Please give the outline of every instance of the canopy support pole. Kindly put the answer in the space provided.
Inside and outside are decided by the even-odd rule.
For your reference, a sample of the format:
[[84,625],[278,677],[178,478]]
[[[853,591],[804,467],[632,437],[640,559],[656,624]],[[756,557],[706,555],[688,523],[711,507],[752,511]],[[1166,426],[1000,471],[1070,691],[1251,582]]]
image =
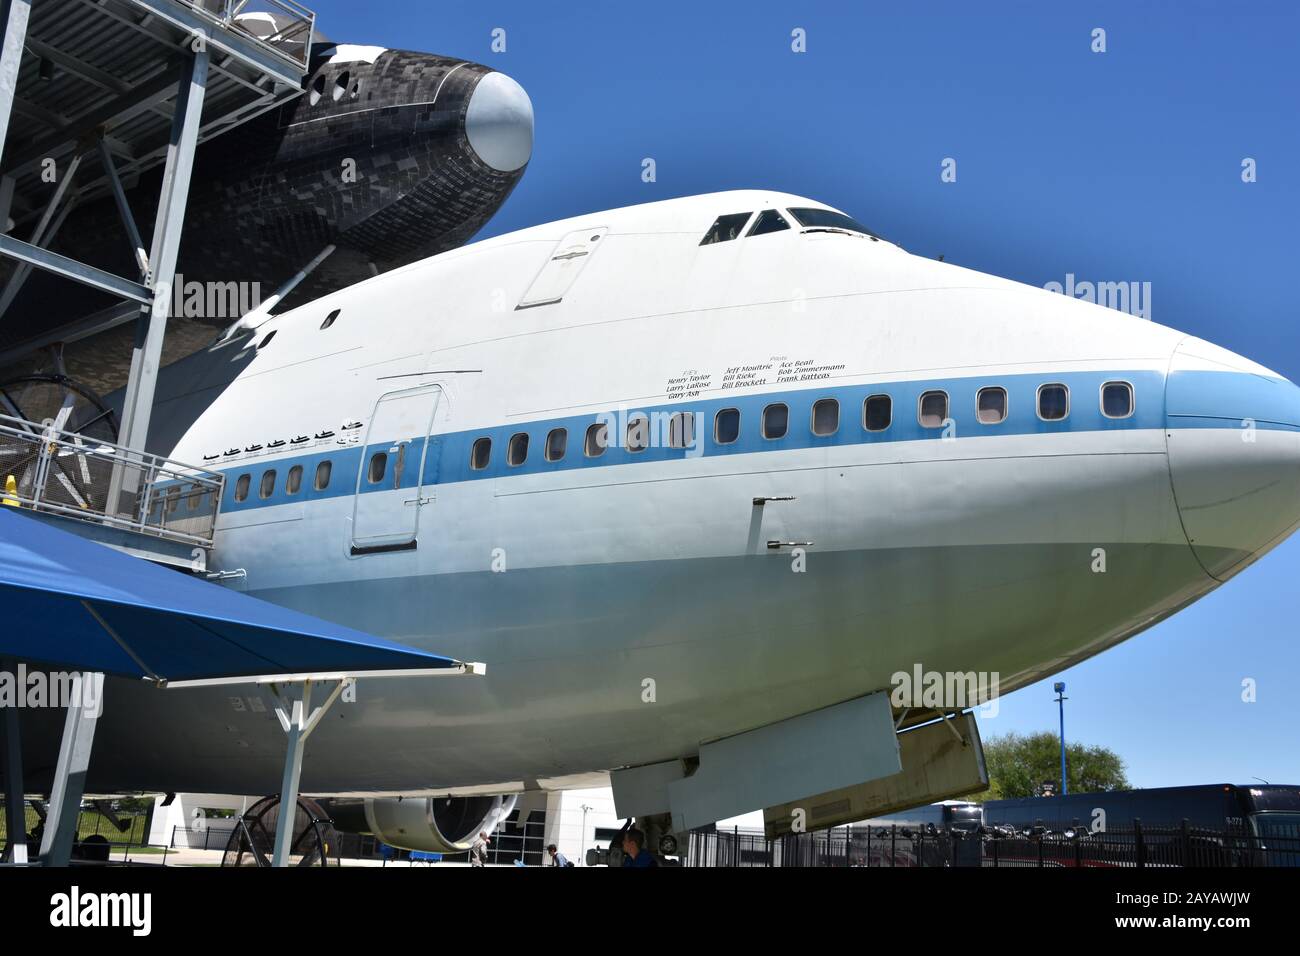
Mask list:
[[54,775],[54,782],[41,844],[41,864],[47,866],[68,866],[77,833],[77,824],[97,723],[102,709],[103,675],[98,673],[73,673],[64,731]]
[[351,678],[340,679],[324,703],[309,714],[313,680],[309,678],[302,682],[303,688],[300,697],[296,699],[285,696],[274,684],[269,688],[276,701],[275,712],[287,736],[287,750],[283,774],[272,867],[285,867],[291,849],[305,742],[324,715],[346,687],[355,681]]
[[[28,863],[27,853],[24,790],[24,772],[20,728],[20,709],[16,706],[5,706],[0,709],[0,720],[3,724],[3,770],[5,785],[7,840],[2,859],[5,863],[20,866]],[[12,673],[17,673],[12,661],[4,661],[4,667]]]

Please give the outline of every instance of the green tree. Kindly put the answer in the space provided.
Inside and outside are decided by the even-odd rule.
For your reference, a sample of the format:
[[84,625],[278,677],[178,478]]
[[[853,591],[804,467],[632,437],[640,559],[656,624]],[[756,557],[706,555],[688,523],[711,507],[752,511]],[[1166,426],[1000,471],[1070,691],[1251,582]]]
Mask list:
[[[1011,733],[984,742],[984,754],[990,781],[988,790],[968,798],[973,800],[1010,799],[1036,796],[1041,783],[1049,780],[1059,787],[1060,769],[1059,740],[1050,730],[1026,735]],[[1122,759],[1114,752],[1104,747],[1067,742],[1067,774],[1070,793],[1081,793],[1131,789]]]

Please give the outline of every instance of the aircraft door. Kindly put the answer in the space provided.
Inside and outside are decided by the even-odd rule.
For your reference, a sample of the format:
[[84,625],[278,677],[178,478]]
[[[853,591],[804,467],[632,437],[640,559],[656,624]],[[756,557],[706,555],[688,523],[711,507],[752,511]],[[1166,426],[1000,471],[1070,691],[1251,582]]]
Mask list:
[[516,310],[552,304],[560,302],[594,254],[608,229],[602,226],[574,231],[562,238],[553,250],[551,256],[517,305]]
[[[442,394],[440,386],[430,385],[391,392],[380,397],[371,416],[358,469],[352,528],[351,553],[356,555],[415,549],[421,508],[430,500],[424,497],[424,486],[436,480],[440,443],[429,438]],[[432,480],[429,476],[430,455],[434,455]]]

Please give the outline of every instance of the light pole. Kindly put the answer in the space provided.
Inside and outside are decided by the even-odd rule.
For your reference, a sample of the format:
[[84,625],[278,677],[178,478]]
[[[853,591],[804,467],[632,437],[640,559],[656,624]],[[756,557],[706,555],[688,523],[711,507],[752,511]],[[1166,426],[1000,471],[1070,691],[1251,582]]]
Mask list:
[[580,808],[582,810],[581,847],[579,859],[583,860],[585,866],[585,856],[586,822],[587,814],[593,808],[583,803]]
[[1064,733],[1064,716],[1063,705],[1066,698],[1064,694],[1066,687],[1065,682],[1056,682],[1053,687],[1057,696],[1060,718],[1060,729],[1059,733],[1060,745],[1061,775],[1061,786],[1060,791],[1063,796],[1068,794],[1065,740]]

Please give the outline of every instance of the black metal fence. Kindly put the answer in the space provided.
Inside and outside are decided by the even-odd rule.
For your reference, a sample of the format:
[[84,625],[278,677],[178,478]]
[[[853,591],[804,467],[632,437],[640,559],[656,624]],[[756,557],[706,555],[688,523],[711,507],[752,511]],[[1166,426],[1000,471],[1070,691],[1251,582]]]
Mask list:
[[861,826],[790,835],[768,841],[762,832],[736,830],[691,833],[686,862],[688,866],[731,867],[1220,867],[1300,866],[1300,837],[1256,835],[1194,828],[1185,821],[1175,827],[1149,827],[1134,819],[1129,827],[1095,833],[1083,828],[1054,832],[1037,826],[1028,830],[983,827],[982,831],[944,830],[918,830],[894,826]]

